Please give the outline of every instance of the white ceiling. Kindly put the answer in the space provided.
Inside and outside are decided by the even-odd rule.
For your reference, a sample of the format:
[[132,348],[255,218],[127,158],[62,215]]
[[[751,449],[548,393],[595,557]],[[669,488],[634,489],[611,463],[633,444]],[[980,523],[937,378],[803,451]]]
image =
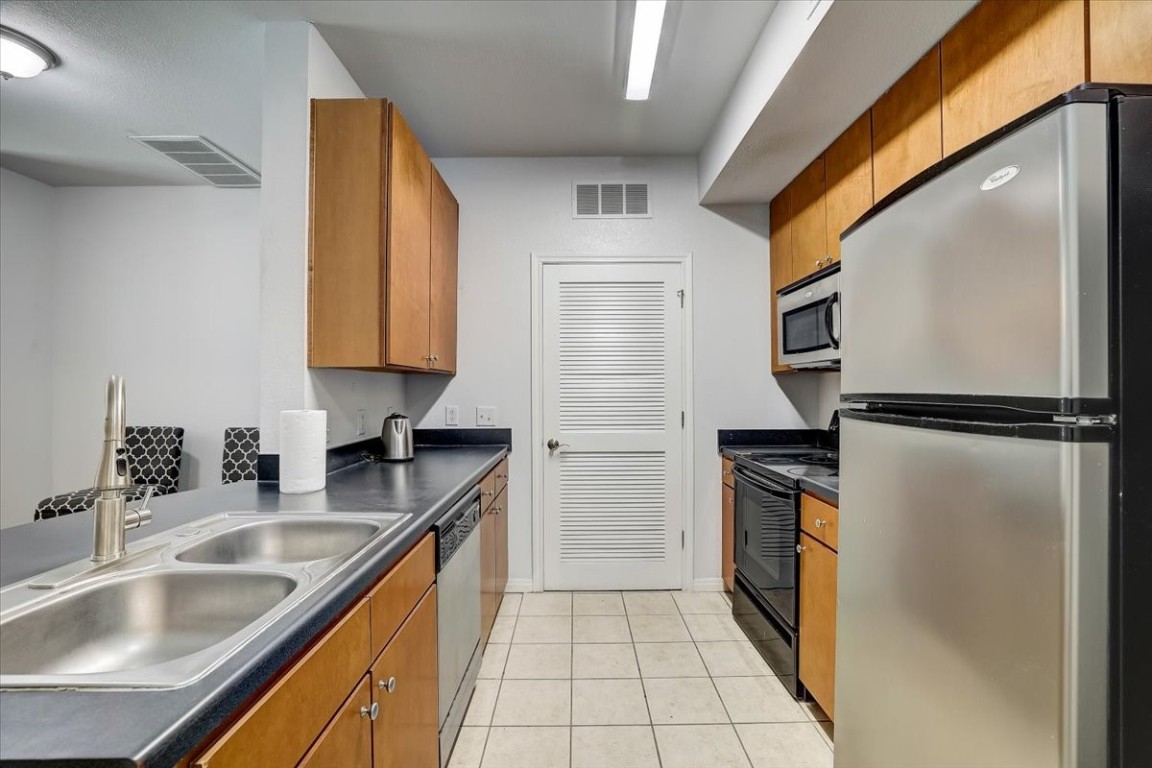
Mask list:
[[34,37],[58,53],[63,65],[35,78],[0,82],[0,165],[52,185],[168,185],[205,183],[189,172],[126,137],[130,134],[196,134],[205,136],[254,167],[259,168],[263,53],[263,26],[235,5],[209,2],[94,2],[87,0],[56,0],[52,2],[1,0],[0,23]]
[[313,22],[367,95],[393,99],[433,156],[665,155],[694,154],[700,149],[772,10],[776,0],[688,0],[681,4],[669,55],[647,102],[628,102],[623,99],[623,74],[614,75],[617,4],[614,0],[553,0],[544,2],[449,0],[380,3],[353,1],[304,0],[300,2],[253,2],[253,12],[263,19],[306,19]]
[[700,149],[775,4],[775,0],[685,0],[680,7],[673,43],[648,102],[625,102],[616,46],[616,0],[438,0],[385,2],[301,0],[182,2],[0,0],[0,22],[43,41],[61,57],[63,66],[34,79],[0,83],[0,165],[55,185],[197,184],[199,179],[123,137],[127,134],[202,134],[258,169],[260,161],[261,81],[264,20],[313,21],[367,95],[394,99],[433,156],[635,155],[694,154]]

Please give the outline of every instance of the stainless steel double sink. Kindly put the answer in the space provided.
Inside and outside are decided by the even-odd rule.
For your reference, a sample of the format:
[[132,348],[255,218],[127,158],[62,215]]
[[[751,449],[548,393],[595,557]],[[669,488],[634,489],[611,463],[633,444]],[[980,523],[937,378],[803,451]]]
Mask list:
[[410,514],[302,513],[261,514],[230,511],[136,541],[124,558],[100,568],[84,562],[67,565],[0,590],[0,688],[177,688],[197,681],[351,564],[357,553],[396,534]]

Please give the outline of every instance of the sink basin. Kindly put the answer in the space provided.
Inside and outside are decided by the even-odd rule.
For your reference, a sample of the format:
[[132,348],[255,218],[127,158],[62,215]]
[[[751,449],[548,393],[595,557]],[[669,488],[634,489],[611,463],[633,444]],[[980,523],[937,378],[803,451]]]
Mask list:
[[194,654],[229,638],[282,602],[297,586],[296,580],[286,575],[269,573],[173,572],[146,573],[106,582],[67,594],[0,624],[0,675],[63,675],[94,674],[131,670],[167,662]]
[[178,561],[192,563],[242,565],[260,565],[314,561],[345,554],[359,548],[382,530],[379,524],[368,521],[329,520],[277,520],[257,522],[225,531],[187,548],[176,555]]

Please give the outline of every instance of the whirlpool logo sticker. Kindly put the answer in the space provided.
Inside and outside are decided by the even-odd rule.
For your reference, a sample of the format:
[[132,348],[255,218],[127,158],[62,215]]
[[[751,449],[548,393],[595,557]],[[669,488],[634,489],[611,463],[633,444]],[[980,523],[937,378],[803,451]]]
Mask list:
[[992,173],[984,180],[980,186],[981,191],[989,191],[997,188],[1007,183],[1015,178],[1020,173],[1020,165],[1010,165],[1001,168]]

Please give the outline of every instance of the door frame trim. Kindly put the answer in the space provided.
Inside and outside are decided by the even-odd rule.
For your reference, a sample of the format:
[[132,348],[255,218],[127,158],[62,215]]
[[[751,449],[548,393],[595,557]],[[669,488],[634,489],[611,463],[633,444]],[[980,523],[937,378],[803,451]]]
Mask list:
[[584,264],[675,264],[680,266],[685,294],[682,318],[682,386],[685,420],[681,443],[682,459],[682,528],[684,535],[681,562],[681,590],[691,590],[694,586],[694,452],[693,327],[692,252],[640,254],[616,253],[545,253],[531,252],[531,455],[532,469],[531,530],[532,552],[532,591],[541,592],[544,588],[544,526],[543,491],[544,467],[541,451],[544,445],[542,384],[543,376],[543,273],[545,265]]

